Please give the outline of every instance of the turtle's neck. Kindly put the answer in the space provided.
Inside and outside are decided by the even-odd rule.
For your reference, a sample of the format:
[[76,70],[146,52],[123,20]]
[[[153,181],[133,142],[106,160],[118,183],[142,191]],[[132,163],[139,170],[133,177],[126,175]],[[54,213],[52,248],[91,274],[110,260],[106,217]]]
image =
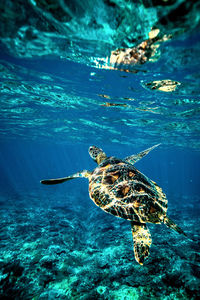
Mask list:
[[107,157],[105,153],[104,152],[100,152],[102,153],[99,153],[96,159],[96,161],[98,165],[104,161]]

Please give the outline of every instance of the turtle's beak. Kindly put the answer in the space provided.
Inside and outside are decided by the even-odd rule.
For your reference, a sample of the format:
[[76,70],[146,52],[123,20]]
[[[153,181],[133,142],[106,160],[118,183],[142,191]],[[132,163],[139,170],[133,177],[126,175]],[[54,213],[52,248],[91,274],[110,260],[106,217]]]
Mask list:
[[88,151],[91,152],[94,148],[96,146],[90,146]]

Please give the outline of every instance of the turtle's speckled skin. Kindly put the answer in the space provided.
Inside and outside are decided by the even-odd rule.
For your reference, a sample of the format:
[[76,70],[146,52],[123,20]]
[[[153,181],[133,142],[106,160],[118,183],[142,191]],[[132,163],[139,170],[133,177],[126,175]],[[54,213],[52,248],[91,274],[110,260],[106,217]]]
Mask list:
[[153,223],[161,223],[166,215],[167,209],[167,200],[165,195],[157,185],[140,172],[131,164],[123,160],[118,159],[114,157],[107,158],[94,169],[89,178],[89,193],[91,198],[95,203],[98,206],[106,212],[125,219],[139,223],[144,223],[148,222]]

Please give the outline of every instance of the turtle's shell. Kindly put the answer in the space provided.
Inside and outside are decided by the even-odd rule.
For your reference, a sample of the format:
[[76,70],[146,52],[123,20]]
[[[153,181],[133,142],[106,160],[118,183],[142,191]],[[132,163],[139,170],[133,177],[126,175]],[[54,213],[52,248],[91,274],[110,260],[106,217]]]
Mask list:
[[114,157],[111,157],[106,159],[94,169],[89,179],[89,193],[91,198],[95,203],[98,206],[106,212],[125,219],[141,223],[151,222],[152,223],[158,223],[162,222],[163,218],[166,214],[167,210],[167,200],[165,195],[157,184],[149,179],[135,168],[132,164]]

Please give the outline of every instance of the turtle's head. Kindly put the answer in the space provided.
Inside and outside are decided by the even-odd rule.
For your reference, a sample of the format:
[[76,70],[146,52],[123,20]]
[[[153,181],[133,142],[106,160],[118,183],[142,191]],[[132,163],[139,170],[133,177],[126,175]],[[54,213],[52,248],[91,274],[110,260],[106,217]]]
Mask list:
[[95,146],[90,146],[88,152],[89,150],[89,153],[92,159],[98,164],[99,164],[108,157],[106,155],[103,151],[103,150]]

